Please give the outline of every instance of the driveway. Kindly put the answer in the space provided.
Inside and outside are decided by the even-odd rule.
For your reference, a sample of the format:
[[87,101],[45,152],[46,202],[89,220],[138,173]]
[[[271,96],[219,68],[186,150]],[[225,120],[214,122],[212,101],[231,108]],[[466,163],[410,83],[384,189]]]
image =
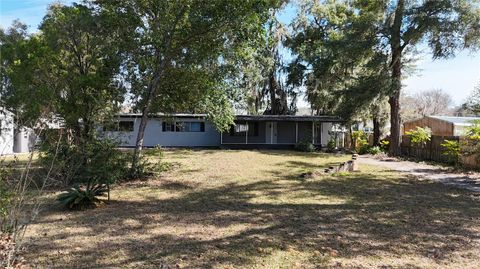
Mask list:
[[401,160],[394,158],[386,157],[378,158],[366,155],[363,155],[358,158],[359,164],[364,164],[384,167],[396,171],[412,175],[422,180],[430,180],[457,187],[466,189],[480,193],[480,173],[468,172],[470,173],[455,173],[444,167],[440,166]]

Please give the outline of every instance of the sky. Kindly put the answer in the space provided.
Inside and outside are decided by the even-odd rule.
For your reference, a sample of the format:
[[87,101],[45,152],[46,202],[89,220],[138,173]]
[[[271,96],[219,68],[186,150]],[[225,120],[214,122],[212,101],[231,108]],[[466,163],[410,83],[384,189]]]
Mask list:
[[[411,75],[403,81],[405,91],[410,94],[433,89],[442,89],[451,95],[456,105],[462,104],[473,90],[476,85],[480,85],[480,52],[473,54],[466,52],[459,53],[455,58],[444,60],[445,59],[432,61],[431,56],[427,50],[420,55],[415,73]],[[58,2],[66,4],[74,2],[70,0],[0,0],[0,26],[5,29],[10,25],[14,19],[19,19],[30,27],[30,32],[35,32],[42,19],[46,13],[47,7],[51,2]],[[279,14],[279,20],[285,24],[289,24],[295,17],[295,10],[292,6],[288,6],[285,10]]]

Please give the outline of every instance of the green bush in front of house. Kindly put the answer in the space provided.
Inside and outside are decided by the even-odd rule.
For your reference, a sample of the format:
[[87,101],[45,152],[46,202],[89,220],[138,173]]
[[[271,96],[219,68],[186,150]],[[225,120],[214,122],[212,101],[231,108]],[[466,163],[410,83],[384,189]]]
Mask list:
[[297,143],[295,148],[300,151],[305,152],[313,152],[317,149],[316,148],[311,141],[307,140],[303,140]]

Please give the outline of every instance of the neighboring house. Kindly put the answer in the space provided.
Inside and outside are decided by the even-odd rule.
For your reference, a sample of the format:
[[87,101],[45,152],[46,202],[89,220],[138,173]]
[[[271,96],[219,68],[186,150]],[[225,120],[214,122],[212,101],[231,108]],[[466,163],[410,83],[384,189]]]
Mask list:
[[14,121],[13,114],[10,112],[4,109],[0,108],[0,155],[12,154],[14,151]]
[[[334,125],[344,123],[338,117],[320,116],[262,115],[239,115],[235,117],[235,123],[228,131],[221,133],[206,119],[206,115],[200,114],[175,114],[170,116],[160,115],[150,117],[144,134],[144,146],[153,147],[158,145],[168,147],[218,147],[241,148],[290,148],[303,141],[311,142],[319,147],[324,147],[331,138],[331,130]],[[104,126],[105,135],[119,140],[122,147],[134,147],[140,122],[141,114],[119,114],[117,123],[113,126]]]
[[13,113],[10,112],[0,107],[0,155],[19,153],[27,153],[32,151],[37,144],[39,139],[37,135],[41,129],[59,129],[63,128],[63,121],[58,117],[54,117],[42,119],[39,120],[34,128],[20,126],[15,122]]
[[423,118],[406,122],[404,124],[404,134],[409,131],[415,129],[417,126],[422,128],[427,127],[431,129],[432,135],[445,136],[461,136],[465,135],[466,127],[473,125],[472,121],[480,120],[480,117],[464,117],[442,116],[425,116]]

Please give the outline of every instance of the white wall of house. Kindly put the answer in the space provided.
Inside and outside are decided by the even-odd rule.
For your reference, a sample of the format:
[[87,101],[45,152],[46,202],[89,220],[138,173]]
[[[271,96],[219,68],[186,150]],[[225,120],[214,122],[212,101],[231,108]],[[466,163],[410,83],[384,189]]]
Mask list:
[[[145,132],[144,139],[144,147],[153,147],[158,145],[168,147],[213,147],[220,146],[220,134],[213,125],[207,122],[203,119],[195,118],[182,118],[184,117],[173,120],[180,122],[205,122],[205,132],[182,132],[162,131],[162,123],[165,119],[157,118],[149,119]],[[140,122],[140,118],[136,117],[121,117],[118,121],[133,121],[133,131],[106,131],[105,133],[107,137],[117,139],[122,147],[134,147],[138,132]]]
[[321,145],[325,147],[331,138],[329,132],[332,128],[333,124],[329,122],[324,122],[323,121],[321,131],[322,129],[321,138]]
[[14,122],[13,115],[9,112],[4,110],[0,110],[0,155],[13,154],[14,138]]
[[36,141],[36,137],[35,133],[33,129],[24,127],[19,127],[16,131],[14,138],[14,145],[13,149],[15,153],[26,153],[31,152],[34,148]]

